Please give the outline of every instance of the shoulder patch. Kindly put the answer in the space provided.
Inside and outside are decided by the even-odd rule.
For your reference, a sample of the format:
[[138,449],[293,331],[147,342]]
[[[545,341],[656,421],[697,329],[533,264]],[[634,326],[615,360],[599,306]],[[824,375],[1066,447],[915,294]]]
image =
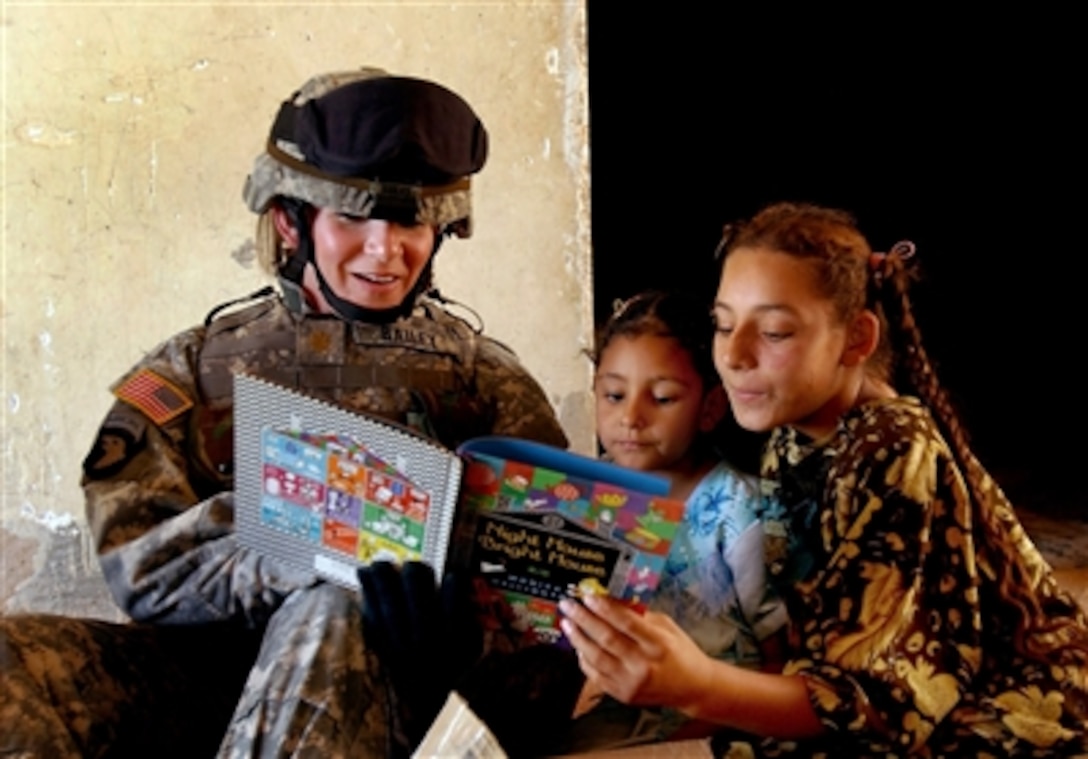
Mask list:
[[162,425],[172,420],[193,406],[193,401],[178,387],[150,369],[142,368],[122,382],[114,391],[115,396],[141,411],[157,424]]
[[111,477],[119,473],[145,444],[146,421],[131,409],[125,406],[117,406],[107,417],[100,430],[94,446],[83,462],[83,469],[87,478],[92,480]]

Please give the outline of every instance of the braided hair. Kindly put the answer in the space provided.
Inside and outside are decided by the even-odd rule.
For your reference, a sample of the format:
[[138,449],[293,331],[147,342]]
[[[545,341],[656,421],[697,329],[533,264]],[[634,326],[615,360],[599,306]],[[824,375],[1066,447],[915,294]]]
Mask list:
[[864,309],[870,309],[880,321],[880,341],[866,366],[870,374],[900,390],[917,396],[930,408],[958,458],[969,452],[967,434],[924,348],[909,296],[910,283],[916,278],[912,243],[899,243],[888,253],[874,253],[851,215],[845,211],[807,204],[779,203],[765,208],[749,220],[727,226],[718,250],[721,259],[737,248],[757,248],[781,252],[812,262],[819,289],[834,305],[837,318],[848,320]]

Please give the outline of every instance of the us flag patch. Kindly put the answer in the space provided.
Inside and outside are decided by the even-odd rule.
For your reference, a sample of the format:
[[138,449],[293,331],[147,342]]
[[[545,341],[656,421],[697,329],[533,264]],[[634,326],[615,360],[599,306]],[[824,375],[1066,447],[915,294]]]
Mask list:
[[183,391],[150,369],[142,368],[123,382],[114,392],[116,396],[144,413],[158,425],[165,424],[193,406],[193,403]]

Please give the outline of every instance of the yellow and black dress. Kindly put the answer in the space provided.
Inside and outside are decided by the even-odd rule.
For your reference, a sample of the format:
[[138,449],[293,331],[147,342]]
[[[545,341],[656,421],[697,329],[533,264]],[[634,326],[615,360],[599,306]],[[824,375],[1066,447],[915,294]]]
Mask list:
[[818,746],[764,745],[764,753],[837,754],[841,756],[1074,756],[1088,753],[1088,621],[1083,610],[1055,584],[1050,568],[1026,535],[1005,496],[975,461],[967,462],[983,476],[983,498],[975,499],[929,412],[914,398],[867,402],[847,413],[830,436],[816,442],[787,427],[775,431],[764,461],[764,475],[777,484],[778,498],[768,502],[779,512],[764,514],[768,568],[788,606],[791,623],[791,659],[784,671],[805,677],[813,706],[831,732]]

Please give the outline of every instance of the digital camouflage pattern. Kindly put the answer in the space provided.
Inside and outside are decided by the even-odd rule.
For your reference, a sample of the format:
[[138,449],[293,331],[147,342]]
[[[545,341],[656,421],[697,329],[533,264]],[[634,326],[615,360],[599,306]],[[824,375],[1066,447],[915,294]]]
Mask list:
[[324,72],[313,76],[304,83],[293,95],[291,99],[296,105],[300,105],[308,101],[322,96],[340,87],[353,82],[377,77],[390,76],[389,72],[380,68],[369,66],[364,66],[357,69],[332,72]]
[[[27,617],[3,619],[0,629],[0,706],[5,733],[0,744],[14,756],[99,756],[120,736],[191,729],[192,709],[170,706],[180,701],[215,712],[214,691],[224,712],[201,716],[200,725],[224,725],[220,756],[387,756],[391,707],[383,679],[363,642],[357,595],[238,547],[233,535],[231,372],[244,370],[298,387],[348,407],[428,430],[449,448],[476,434],[518,435],[563,447],[567,441],[544,394],[508,349],[475,331],[433,302],[423,298],[411,316],[379,327],[289,311],[277,296],[270,297],[165,341],[116,385],[145,368],[185,394],[194,404],[157,425],[131,402],[115,402],[83,467],[87,514],[106,580],[117,603],[136,623],[127,625]],[[248,645],[229,645],[229,658],[208,629],[250,631]],[[156,755],[209,755],[184,751],[171,738]],[[62,723],[71,735],[70,746],[63,745]]]
[[264,632],[262,644],[220,749],[221,757],[288,756],[339,757],[386,757],[391,755],[390,719],[384,680],[379,674],[379,663],[367,650],[363,642],[358,596],[325,583],[308,590],[291,594],[272,617]]
[[197,627],[129,625],[48,615],[0,617],[0,756],[45,759],[74,759],[104,756],[212,756],[217,749],[255,653],[260,636],[237,625],[205,625]]
[[[813,444],[787,428],[777,430],[764,463],[767,479],[778,482],[782,511],[765,515],[768,566],[788,604],[792,630],[791,659],[784,672],[804,676],[814,708],[832,733],[818,745],[765,747],[766,755],[981,757],[1067,757],[1088,755],[1088,620],[1069,595],[1057,587],[1048,565],[1025,534],[1004,494],[986,477],[984,500],[976,502],[927,410],[912,397],[867,402],[849,412],[829,439]],[[1030,597],[1039,599],[1043,615],[1031,615],[1021,629],[1019,611]]]
[[243,196],[250,209],[263,212],[275,196],[300,198],[319,208],[327,208],[368,218],[379,197],[388,192],[404,192],[412,198],[416,210],[415,219],[417,223],[443,228],[450,224],[450,231],[463,239],[471,236],[472,226],[471,181],[467,178],[443,187],[429,188],[394,184],[363,179],[331,181],[306,170],[302,157],[287,143],[280,143],[274,155],[266,152],[257,158],[243,188]]

